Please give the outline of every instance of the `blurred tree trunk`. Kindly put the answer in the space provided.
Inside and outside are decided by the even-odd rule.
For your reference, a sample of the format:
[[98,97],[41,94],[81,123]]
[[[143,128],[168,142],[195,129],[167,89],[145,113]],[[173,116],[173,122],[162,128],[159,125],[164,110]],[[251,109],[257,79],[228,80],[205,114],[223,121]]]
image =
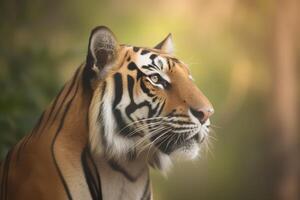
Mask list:
[[299,34],[297,34],[297,30],[300,25],[299,20],[300,17],[299,12],[299,0],[276,0],[275,7],[273,27],[271,34],[272,42],[271,55],[271,70],[273,74],[272,87],[272,96],[270,100],[272,109],[272,116],[271,133],[272,143],[269,167],[272,182],[271,187],[272,199],[285,200],[300,200],[299,192],[300,188],[299,179],[299,126],[297,94],[298,90],[297,69],[297,39],[299,43]]

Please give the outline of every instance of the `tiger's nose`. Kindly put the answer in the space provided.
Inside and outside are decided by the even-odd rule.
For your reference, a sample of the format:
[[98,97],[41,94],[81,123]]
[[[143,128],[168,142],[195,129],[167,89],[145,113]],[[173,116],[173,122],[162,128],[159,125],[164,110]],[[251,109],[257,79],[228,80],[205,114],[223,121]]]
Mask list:
[[195,110],[196,109],[191,109],[191,113],[199,120],[201,124],[205,123],[210,116],[214,113],[214,109],[211,107],[207,107],[209,108],[203,108]]

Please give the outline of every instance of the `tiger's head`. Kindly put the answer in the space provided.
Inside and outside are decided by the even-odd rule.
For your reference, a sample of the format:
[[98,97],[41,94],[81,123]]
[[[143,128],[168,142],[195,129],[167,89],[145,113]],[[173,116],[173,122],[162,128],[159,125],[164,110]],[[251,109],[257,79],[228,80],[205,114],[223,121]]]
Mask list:
[[114,35],[108,28],[102,26],[94,29],[91,33],[86,64],[87,68],[87,74],[92,77],[92,89],[93,93],[89,113],[90,124],[89,137],[92,151],[110,158],[128,158],[133,159],[146,151],[149,158],[149,163],[158,168],[164,168],[164,163],[170,162],[170,157],[177,156],[192,159],[196,157],[202,142],[206,137],[209,131],[210,122],[209,118],[214,112],[212,105],[194,83],[188,67],[185,63],[174,57],[172,53],[173,49],[172,39],[170,34],[160,43],[153,48],[144,48],[126,45],[119,45]]

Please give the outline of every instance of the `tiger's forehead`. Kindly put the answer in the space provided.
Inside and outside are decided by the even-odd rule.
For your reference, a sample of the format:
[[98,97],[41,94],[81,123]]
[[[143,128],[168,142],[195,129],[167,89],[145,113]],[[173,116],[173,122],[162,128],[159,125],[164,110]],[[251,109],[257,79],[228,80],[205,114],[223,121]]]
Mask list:
[[149,75],[157,73],[167,80],[169,79],[167,75],[168,72],[172,70],[176,66],[183,68],[190,76],[190,74],[189,70],[186,64],[174,57],[169,54],[167,54],[156,49],[142,48],[140,47],[126,46],[127,51],[130,52],[129,55],[131,59],[136,65],[144,74]]

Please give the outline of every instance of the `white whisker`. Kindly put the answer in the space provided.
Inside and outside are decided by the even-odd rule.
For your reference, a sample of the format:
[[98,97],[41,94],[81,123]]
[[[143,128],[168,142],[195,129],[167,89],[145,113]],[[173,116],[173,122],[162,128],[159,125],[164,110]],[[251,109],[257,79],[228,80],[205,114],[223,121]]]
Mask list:
[[128,124],[124,127],[121,128],[117,134],[121,133],[122,131],[131,126],[138,123],[145,122],[152,120],[158,120],[166,118],[167,117],[153,117],[151,118],[144,119],[138,120],[137,120]]

